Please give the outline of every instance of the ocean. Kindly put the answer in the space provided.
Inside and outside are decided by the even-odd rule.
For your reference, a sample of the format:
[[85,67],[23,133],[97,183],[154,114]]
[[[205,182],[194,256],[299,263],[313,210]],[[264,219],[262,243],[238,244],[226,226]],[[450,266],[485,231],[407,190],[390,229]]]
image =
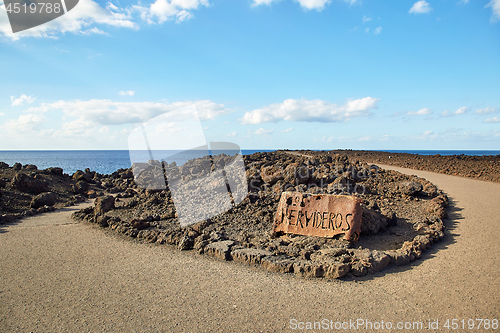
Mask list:
[[[86,151],[82,150],[74,151],[58,151],[0,151],[0,161],[9,164],[11,167],[14,163],[29,164],[34,164],[40,169],[44,169],[50,167],[61,167],[68,174],[72,174],[76,171],[88,168],[93,171],[103,174],[109,174],[121,168],[130,168],[131,164],[131,158],[128,150],[102,150]],[[425,155],[433,155],[437,154],[444,155],[474,155],[478,156],[487,155],[496,155],[500,154],[500,150],[394,150],[376,150],[398,153],[407,153]],[[168,156],[163,159],[169,162],[175,161],[179,165],[190,159],[206,155],[206,151],[200,154],[200,151],[166,152],[161,156]],[[148,152],[137,152],[131,156],[134,162],[146,162],[149,158]],[[249,155],[258,152],[269,152],[274,150],[242,150],[242,154]],[[225,151],[229,155],[233,155],[235,151]]]

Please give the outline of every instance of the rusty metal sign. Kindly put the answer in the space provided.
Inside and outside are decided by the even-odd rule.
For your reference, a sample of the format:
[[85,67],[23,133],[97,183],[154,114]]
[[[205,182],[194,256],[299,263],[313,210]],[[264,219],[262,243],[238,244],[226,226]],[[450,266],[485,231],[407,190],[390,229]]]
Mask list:
[[351,196],[323,194],[311,194],[295,192],[283,192],[280,199],[274,222],[274,232],[290,233],[302,235],[324,237],[332,237],[338,234],[345,234],[344,239],[351,241],[358,241],[361,228],[361,222],[362,214],[361,199]]

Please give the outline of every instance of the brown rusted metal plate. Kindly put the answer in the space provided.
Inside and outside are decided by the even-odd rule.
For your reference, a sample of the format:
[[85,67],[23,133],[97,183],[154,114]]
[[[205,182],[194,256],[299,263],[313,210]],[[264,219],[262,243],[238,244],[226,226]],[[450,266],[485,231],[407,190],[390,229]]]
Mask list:
[[338,234],[345,234],[344,239],[351,241],[357,241],[361,230],[361,222],[362,214],[361,199],[352,196],[321,194],[311,194],[295,192],[283,192],[280,199],[274,222],[274,232],[290,233],[309,236],[332,237]]

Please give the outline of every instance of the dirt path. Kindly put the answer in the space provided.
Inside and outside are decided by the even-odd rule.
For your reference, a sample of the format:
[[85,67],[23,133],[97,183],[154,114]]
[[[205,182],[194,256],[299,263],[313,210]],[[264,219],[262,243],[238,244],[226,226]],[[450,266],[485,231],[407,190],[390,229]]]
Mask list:
[[425,260],[418,260],[410,266],[389,268],[377,274],[354,280],[330,281],[319,279],[309,280],[271,273],[241,264],[219,261],[205,257],[174,251],[168,247],[134,243],[88,225],[76,223],[68,217],[76,208],[28,218],[17,224],[0,226],[0,332],[41,332],[237,332],[246,331],[255,332],[290,331],[290,320],[295,319],[301,322],[328,320],[343,322],[365,318],[372,322],[406,322],[421,321],[426,328],[429,320],[438,320],[441,328],[447,319],[492,318],[500,319],[500,184],[412,170],[402,171],[427,178],[449,194],[453,204],[446,239],[424,255]]

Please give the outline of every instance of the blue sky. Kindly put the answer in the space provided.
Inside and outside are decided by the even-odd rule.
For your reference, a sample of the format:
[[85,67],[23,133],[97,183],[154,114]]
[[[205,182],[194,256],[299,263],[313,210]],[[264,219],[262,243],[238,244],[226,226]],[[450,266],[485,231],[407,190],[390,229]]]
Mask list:
[[[102,1],[81,0],[73,10],[51,22],[13,35],[4,7],[0,5],[0,57],[3,61],[0,100],[0,150],[15,149],[128,149],[128,136],[137,125],[164,113],[176,116],[181,110],[196,109],[206,140],[235,142],[243,149],[500,149],[500,0],[419,0],[210,0]],[[186,142],[182,133],[177,140]]]

